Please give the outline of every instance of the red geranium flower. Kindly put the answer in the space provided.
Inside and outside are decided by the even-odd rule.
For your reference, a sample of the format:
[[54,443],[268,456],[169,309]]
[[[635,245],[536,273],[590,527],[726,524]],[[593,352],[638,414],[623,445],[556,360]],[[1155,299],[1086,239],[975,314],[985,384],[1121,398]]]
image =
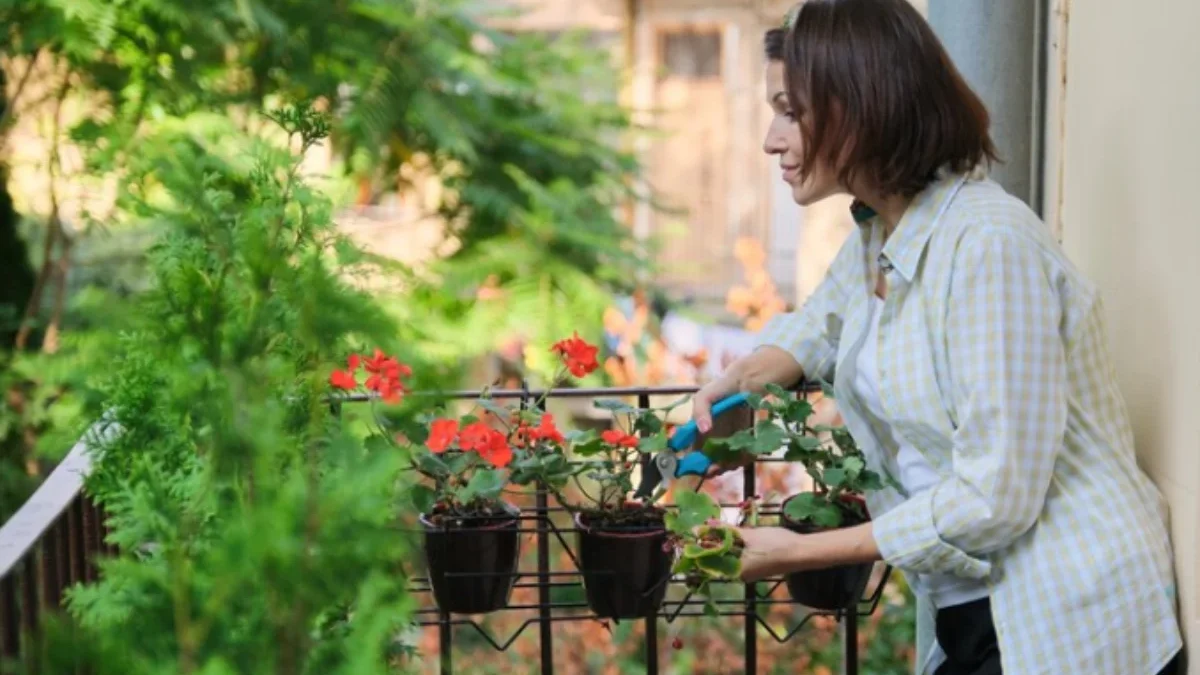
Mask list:
[[525,448],[537,439],[537,433],[535,429],[526,424],[522,423],[512,431],[511,441],[514,446],[520,448]]
[[357,382],[354,373],[348,370],[334,370],[330,376],[330,385],[336,388],[346,390],[353,390],[357,388]]
[[[380,350],[376,349],[373,356],[365,360],[365,368],[369,375],[364,385],[367,389],[377,392],[384,401],[390,403],[399,402],[406,389],[401,379],[411,377],[412,371],[410,367],[397,361],[395,358],[387,356]],[[358,364],[358,357],[354,356],[351,366],[356,368]]]
[[598,347],[592,345],[580,338],[577,331],[573,336],[555,343],[550,350],[562,357],[570,372],[576,377],[583,377],[597,369],[599,365],[597,361]]
[[403,383],[396,379],[383,378],[379,376],[371,375],[365,384],[367,388],[377,392],[385,403],[397,403],[402,399],[402,395],[407,391]]
[[490,432],[486,441],[483,447],[478,449],[480,456],[489,463],[498,468],[506,467],[512,460],[513,456],[513,452],[511,448],[508,444],[504,434],[495,430],[489,430]]
[[475,422],[463,428],[459,435],[459,441],[460,447],[464,450],[473,450],[480,453],[486,446],[493,430],[485,423],[481,422]]
[[561,432],[557,429],[552,415],[548,413],[542,416],[539,426],[533,430],[536,438],[550,441],[558,443],[564,443],[565,439]]
[[454,440],[459,431],[459,425],[456,420],[448,419],[439,419],[432,422],[430,426],[430,433],[426,445],[432,452],[440,454],[444,452]]
[[638,446],[639,441],[638,437],[627,433],[618,429],[605,430],[601,435],[602,441],[616,447],[634,448]]

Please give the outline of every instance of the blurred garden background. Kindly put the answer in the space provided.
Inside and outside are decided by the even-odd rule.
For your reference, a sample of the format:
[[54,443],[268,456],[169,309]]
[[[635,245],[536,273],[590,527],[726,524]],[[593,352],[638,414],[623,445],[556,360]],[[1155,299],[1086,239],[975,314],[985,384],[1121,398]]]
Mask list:
[[[404,458],[363,444],[361,408],[342,429],[320,405],[330,374],[350,354],[382,349],[412,366],[414,390],[543,385],[553,368],[549,344],[575,332],[601,347],[602,366],[580,385],[698,385],[747,348],[762,321],[805,300],[851,227],[843,200],[798,209],[760,145],[769,113],[763,101],[761,35],[782,22],[788,0],[0,0],[0,523],[10,519],[75,446],[101,418],[124,428],[94,464],[86,492],[109,513],[109,542],[124,551],[66,597],[67,614],[45,626],[40,673],[74,672],[81,662],[96,674],[437,672],[437,631],[410,628],[428,596],[410,594],[407,573],[420,573],[420,544],[396,522],[412,522],[413,507],[394,498]],[[1190,636],[1200,624],[1197,572],[1200,361],[1194,358],[1200,325],[1182,293],[1196,286],[1198,232],[1189,219],[1200,138],[1186,123],[1200,115],[1200,89],[1178,85],[1194,77],[1200,43],[1190,37],[1200,6],[1191,1],[916,0],[990,107],[1005,163],[996,177],[1041,213],[1073,259],[1104,291],[1116,364],[1135,424],[1139,459],[1170,501],[1183,622]],[[556,623],[554,666],[561,673],[644,673],[642,624]],[[698,617],[659,625],[662,672],[743,673],[741,621]],[[913,636],[911,596],[897,578],[859,634],[862,673],[909,673]],[[840,635],[832,621],[818,618],[783,646],[759,631],[759,673],[834,673],[840,668]],[[455,631],[456,673],[537,673],[538,633],[529,629],[500,654],[470,629]],[[534,614],[521,609],[479,619],[489,632],[505,638]],[[589,405],[555,405],[564,429],[605,422]],[[760,469],[762,491],[793,491],[799,477],[782,469]],[[741,483],[736,472],[706,488],[730,499]],[[13,598],[16,555],[0,546],[9,564],[0,595]],[[769,620],[785,628],[802,610],[775,605]],[[412,397],[393,414],[400,425],[421,411]],[[578,600],[578,586],[555,589],[555,600]],[[513,603],[531,603],[531,589],[518,589]]]
[[[436,670],[437,632],[402,630],[423,598],[408,597],[398,570],[420,557],[410,541],[388,535],[389,510],[405,508],[368,498],[389,468],[337,453],[340,436],[329,440],[318,489],[301,500],[290,475],[244,481],[263,462],[308,462],[279,448],[298,436],[295,410],[268,403],[279,392],[303,398],[346,351],[379,347],[400,355],[417,371],[417,386],[456,388],[539,386],[554,372],[549,345],[574,331],[600,346],[602,366],[584,385],[699,385],[748,348],[758,326],[811,293],[850,226],[843,201],[800,210],[759,148],[768,112],[763,101],[761,35],[780,24],[789,3],[501,2],[454,0],[0,0],[0,448],[0,523],[10,516],[114,401],[125,407],[130,435],[90,479],[90,489],[115,517],[114,536],[122,542],[176,542],[183,557],[136,556],[104,568],[105,580],[70,595],[71,620],[51,636],[102,672],[368,672]],[[556,673],[642,673],[643,625],[578,622],[556,626]],[[661,628],[662,672],[743,673],[741,621],[693,617]],[[864,674],[908,673],[912,657],[912,602],[896,578],[859,634]],[[818,618],[785,645],[760,635],[759,673],[837,673],[843,649],[835,621]],[[454,638],[456,673],[535,673],[538,635],[529,630],[500,654],[467,629]],[[308,563],[294,551],[314,537],[347,547],[345,553]],[[801,477],[783,467],[761,471],[762,491],[784,491]],[[488,629],[507,636],[534,613],[517,611],[484,619]],[[598,414],[585,404],[554,410],[573,427],[587,426]],[[783,626],[804,616],[803,608],[774,605],[769,618]],[[735,473],[707,488],[731,496],[741,478]],[[343,598],[357,598],[357,625],[336,610]],[[532,603],[532,589],[518,589],[514,603]],[[581,588],[566,588],[555,599],[578,599]]]

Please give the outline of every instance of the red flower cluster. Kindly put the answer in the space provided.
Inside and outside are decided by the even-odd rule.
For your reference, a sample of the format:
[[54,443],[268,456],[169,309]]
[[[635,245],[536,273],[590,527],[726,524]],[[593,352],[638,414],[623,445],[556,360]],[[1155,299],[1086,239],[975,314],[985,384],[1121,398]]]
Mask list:
[[590,344],[584,340],[576,332],[572,337],[561,340],[552,346],[551,351],[560,356],[563,360],[571,374],[577,377],[583,377],[596,370],[599,366],[597,359],[598,347]]
[[637,436],[630,434],[618,429],[610,429],[601,433],[601,440],[606,443],[615,447],[634,448],[638,446],[639,440]]
[[426,446],[433,452],[439,454],[445,452],[456,440],[461,451],[475,451],[487,462],[498,468],[506,467],[513,460],[513,452],[507,441],[505,434],[490,427],[486,423],[476,422],[460,429],[457,421],[450,419],[437,419],[430,425],[430,433]]
[[358,387],[357,374],[360,365],[364,366],[368,375],[364,384],[367,389],[378,393],[385,402],[398,403],[407,390],[403,382],[404,378],[411,377],[412,371],[410,367],[376,349],[371,357],[364,359],[357,354],[352,354],[347,358],[347,369],[332,371],[329,382],[333,387],[345,390],[353,390]]
[[522,423],[513,431],[513,442],[518,447],[525,447],[531,445],[540,440],[548,441],[561,444],[565,442],[565,437],[557,428],[552,414],[547,413],[542,415],[539,425],[535,427]]

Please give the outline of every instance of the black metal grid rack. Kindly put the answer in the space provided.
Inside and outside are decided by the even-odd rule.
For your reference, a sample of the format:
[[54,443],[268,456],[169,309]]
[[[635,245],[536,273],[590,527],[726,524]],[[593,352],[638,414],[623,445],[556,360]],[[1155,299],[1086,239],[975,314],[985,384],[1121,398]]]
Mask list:
[[[519,526],[520,536],[531,535],[536,541],[536,570],[518,570],[515,588],[537,588],[537,603],[512,604],[498,611],[536,611],[536,615],[520,624],[512,634],[499,640],[471,617],[450,615],[433,606],[428,578],[413,578],[410,591],[430,598],[428,604],[417,612],[419,626],[438,628],[440,669],[444,675],[453,673],[453,636],[456,628],[471,628],[496,651],[505,651],[532,625],[537,624],[540,644],[540,673],[550,675],[554,672],[553,651],[554,644],[553,625],[558,622],[598,621],[583,602],[554,602],[551,597],[552,589],[578,586],[582,582],[577,559],[564,529],[554,522],[553,516],[568,512],[562,505],[552,505],[546,489],[535,490],[535,507],[522,512]],[[783,582],[782,578],[769,579],[758,584],[744,584],[743,599],[717,600],[718,616],[743,618],[745,673],[757,673],[759,627],[780,644],[789,641],[815,616],[834,616],[842,623],[844,648],[843,671],[846,675],[858,674],[858,619],[872,614],[878,606],[891,569],[885,568],[874,588],[868,590],[853,609],[838,611],[811,610],[797,623],[781,634],[759,614],[759,608],[779,604],[795,604],[788,600],[771,598],[773,593]],[[524,406],[542,398],[602,398],[636,397],[640,408],[649,408],[651,396],[691,394],[696,387],[661,387],[655,388],[555,389],[548,391],[514,390],[495,390],[486,393],[492,399],[519,399]],[[704,616],[701,600],[693,599],[690,590],[679,600],[667,600],[658,611],[644,617],[646,672],[651,675],[659,673],[658,629],[660,619],[668,624],[680,618]],[[551,563],[551,543],[556,539],[574,564],[575,570],[553,570]],[[756,472],[748,467],[744,472],[742,498],[756,495]],[[479,391],[460,391],[449,394],[448,398],[462,400],[477,398],[484,394]],[[667,581],[673,586],[683,586],[683,580],[673,578]],[[778,510],[777,505],[765,505],[767,515]],[[769,458],[758,461],[764,463],[783,461]],[[805,387],[803,396],[814,391]]]

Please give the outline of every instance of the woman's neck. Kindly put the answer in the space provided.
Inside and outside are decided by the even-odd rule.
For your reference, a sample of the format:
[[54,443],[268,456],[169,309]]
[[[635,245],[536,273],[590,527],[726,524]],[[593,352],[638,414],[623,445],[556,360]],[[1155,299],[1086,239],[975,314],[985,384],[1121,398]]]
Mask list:
[[912,201],[912,198],[897,194],[882,196],[875,194],[870,194],[871,191],[863,191],[861,195],[856,193],[857,198],[872,209],[881,219],[885,225],[885,237],[890,235],[896,228]]

